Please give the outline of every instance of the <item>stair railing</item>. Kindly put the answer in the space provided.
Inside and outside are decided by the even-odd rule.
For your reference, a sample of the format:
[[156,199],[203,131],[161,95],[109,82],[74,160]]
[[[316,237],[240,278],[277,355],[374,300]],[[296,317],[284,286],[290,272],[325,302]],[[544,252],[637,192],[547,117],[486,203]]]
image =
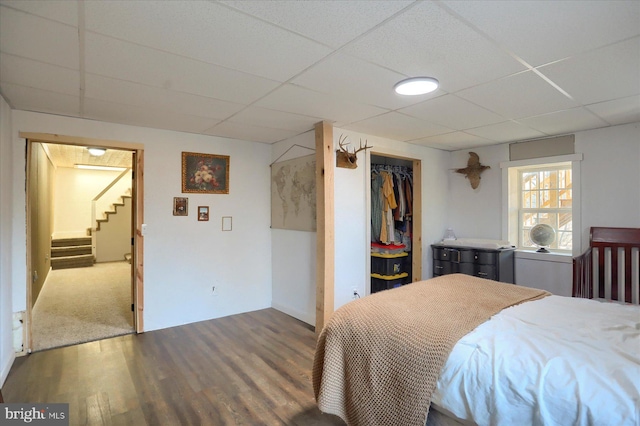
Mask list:
[[97,220],[96,213],[97,215],[97,204],[105,194],[119,182],[124,176],[128,175],[132,168],[127,168],[119,175],[108,185],[92,200],[91,211],[91,220],[92,254],[95,259],[96,253],[96,242]]

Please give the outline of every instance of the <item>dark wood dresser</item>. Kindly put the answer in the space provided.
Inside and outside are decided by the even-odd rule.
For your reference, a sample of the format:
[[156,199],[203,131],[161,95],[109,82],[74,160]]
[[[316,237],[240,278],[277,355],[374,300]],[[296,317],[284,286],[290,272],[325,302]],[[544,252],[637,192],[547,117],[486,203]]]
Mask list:
[[431,244],[433,255],[433,277],[454,273],[461,273],[502,282],[510,283],[514,283],[515,278],[514,267],[514,248],[496,249],[481,248],[458,246],[449,246],[441,244]]

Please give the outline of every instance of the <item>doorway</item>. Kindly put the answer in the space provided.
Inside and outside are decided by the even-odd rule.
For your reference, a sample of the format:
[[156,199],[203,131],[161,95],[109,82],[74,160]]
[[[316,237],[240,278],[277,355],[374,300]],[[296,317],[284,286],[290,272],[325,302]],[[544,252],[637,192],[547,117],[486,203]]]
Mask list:
[[[142,222],[142,150],[129,144],[109,141],[83,139],[54,135],[39,135],[34,139],[24,135],[27,140],[27,265],[30,279],[27,285],[27,338],[25,344],[28,352],[64,346],[142,331],[142,238],[138,231]],[[93,147],[105,148],[107,154],[101,159],[94,158],[87,150]],[[79,169],[78,165],[99,166],[93,169]]]
[[[370,176],[368,220],[371,225],[369,232],[371,247],[371,255],[369,265],[370,277],[369,294],[422,280],[422,239],[421,160],[389,154],[372,152],[369,157],[369,170]],[[380,189],[386,178],[393,191],[391,197],[395,206],[388,207],[389,216],[387,216],[384,202],[376,203],[381,194],[376,189]]]

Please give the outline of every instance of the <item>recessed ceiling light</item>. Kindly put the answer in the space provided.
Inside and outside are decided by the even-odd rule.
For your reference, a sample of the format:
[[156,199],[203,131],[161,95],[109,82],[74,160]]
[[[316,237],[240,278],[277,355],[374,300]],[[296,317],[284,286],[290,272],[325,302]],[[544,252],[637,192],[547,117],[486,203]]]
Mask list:
[[402,95],[420,95],[429,93],[435,91],[438,87],[439,83],[437,79],[430,77],[412,77],[398,82],[394,87],[395,92]]
[[92,147],[87,149],[92,156],[101,156],[105,154],[106,150],[107,149],[99,148]]

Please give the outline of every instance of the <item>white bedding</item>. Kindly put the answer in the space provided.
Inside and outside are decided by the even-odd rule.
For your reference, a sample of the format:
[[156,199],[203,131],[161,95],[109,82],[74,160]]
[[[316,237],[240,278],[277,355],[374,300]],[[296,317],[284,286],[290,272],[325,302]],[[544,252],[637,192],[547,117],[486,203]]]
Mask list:
[[640,425],[640,307],[630,306],[557,296],[550,296],[540,300],[526,303],[504,310],[463,338],[456,344],[443,369],[432,399],[432,407],[452,414],[459,419],[481,425]]

